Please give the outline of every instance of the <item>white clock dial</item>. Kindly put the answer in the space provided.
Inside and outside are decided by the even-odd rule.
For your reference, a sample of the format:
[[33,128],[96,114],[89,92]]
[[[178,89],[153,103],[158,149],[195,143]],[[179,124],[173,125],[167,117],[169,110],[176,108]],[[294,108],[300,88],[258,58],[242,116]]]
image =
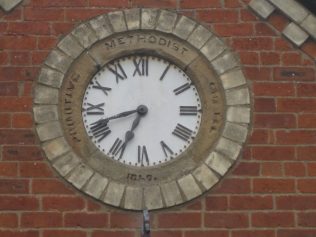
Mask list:
[[201,104],[199,95],[191,80],[178,66],[157,57],[137,55],[118,59],[108,64],[95,75],[86,89],[82,105],[82,114],[86,131],[93,142],[104,154],[121,163],[134,166],[155,166],[176,158],[190,146],[198,132],[201,119]]

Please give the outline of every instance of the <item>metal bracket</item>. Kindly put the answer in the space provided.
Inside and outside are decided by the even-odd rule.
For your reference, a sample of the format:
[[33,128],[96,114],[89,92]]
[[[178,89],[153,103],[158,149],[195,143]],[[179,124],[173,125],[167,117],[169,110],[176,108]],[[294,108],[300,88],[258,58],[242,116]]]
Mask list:
[[150,237],[150,223],[149,214],[148,210],[143,210],[143,220],[142,233],[142,237]]

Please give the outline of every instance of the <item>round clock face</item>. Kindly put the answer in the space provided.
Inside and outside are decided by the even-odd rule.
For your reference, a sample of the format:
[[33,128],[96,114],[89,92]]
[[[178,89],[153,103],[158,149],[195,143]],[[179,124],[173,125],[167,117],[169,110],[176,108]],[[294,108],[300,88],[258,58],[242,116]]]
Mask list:
[[154,166],[167,162],[179,156],[190,146],[198,132],[201,120],[201,102],[198,92],[189,77],[176,65],[165,60],[154,56],[134,55],[117,59],[109,63],[94,76],[85,91],[82,106],[83,121],[87,134],[99,150],[112,159],[127,165],[143,167]]

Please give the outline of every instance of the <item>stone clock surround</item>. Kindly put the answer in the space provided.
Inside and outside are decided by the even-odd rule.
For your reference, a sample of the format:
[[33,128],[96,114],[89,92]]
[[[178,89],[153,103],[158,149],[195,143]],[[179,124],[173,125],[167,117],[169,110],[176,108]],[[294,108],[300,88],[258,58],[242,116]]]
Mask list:
[[[149,9],[133,9],[122,11],[118,11],[97,17],[76,27],[72,32],[59,42],[56,48],[49,55],[42,69],[35,89],[34,104],[34,119],[36,123],[36,129],[44,151],[48,159],[59,174],[81,191],[107,204],[121,208],[133,210],[166,208],[186,202],[202,194],[214,186],[229,169],[237,159],[246,140],[251,120],[250,94],[238,60],[234,54],[228,49],[222,41],[206,28],[190,19],[165,10]],[[69,68],[74,64],[79,57],[85,54],[89,58],[87,51],[98,42],[108,37],[125,32],[138,30],[152,30],[178,38],[196,49],[208,60],[220,82],[225,94],[225,124],[220,137],[217,141],[213,150],[204,161],[193,171],[176,180],[142,188],[131,185],[116,182],[94,170],[75,154],[71,146],[64,137],[64,132],[60,122],[59,102],[60,90]]]

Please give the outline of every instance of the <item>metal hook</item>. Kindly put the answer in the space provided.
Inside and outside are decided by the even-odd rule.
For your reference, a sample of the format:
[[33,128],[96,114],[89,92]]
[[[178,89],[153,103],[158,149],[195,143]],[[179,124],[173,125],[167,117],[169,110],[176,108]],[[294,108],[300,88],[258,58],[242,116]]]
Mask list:
[[149,214],[148,210],[143,210],[143,220],[142,233],[142,237],[150,237],[150,225]]

